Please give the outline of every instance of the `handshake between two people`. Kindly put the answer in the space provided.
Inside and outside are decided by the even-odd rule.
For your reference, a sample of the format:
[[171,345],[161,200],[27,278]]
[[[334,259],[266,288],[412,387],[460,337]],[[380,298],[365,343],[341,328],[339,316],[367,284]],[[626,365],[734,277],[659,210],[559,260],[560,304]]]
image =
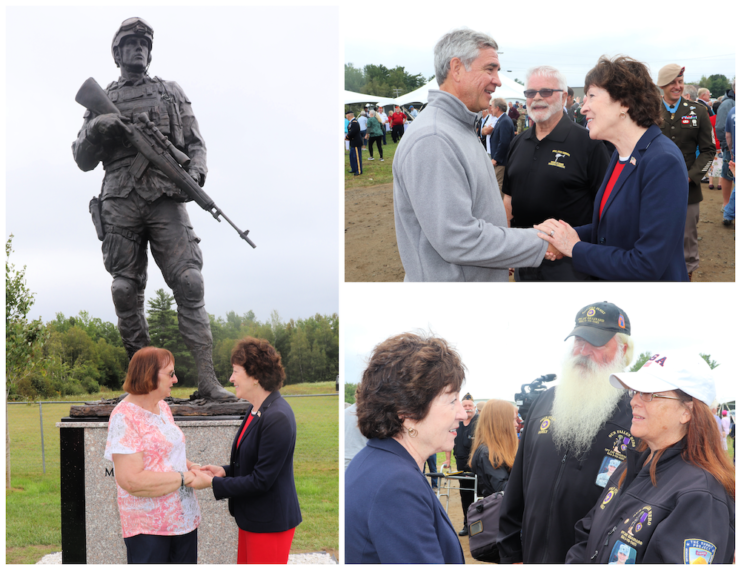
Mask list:
[[215,465],[208,465],[202,466],[196,463],[191,463],[188,465],[189,471],[184,473],[184,478],[186,486],[197,490],[211,487],[213,477],[225,477],[225,471],[221,466]]
[[549,219],[540,224],[532,226],[539,231],[538,236],[549,243],[549,245],[544,258],[552,261],[560,259],[564,257],[572,257],[573,248],[576,243],[581,241],[576,231],[567,223],[562,220]]

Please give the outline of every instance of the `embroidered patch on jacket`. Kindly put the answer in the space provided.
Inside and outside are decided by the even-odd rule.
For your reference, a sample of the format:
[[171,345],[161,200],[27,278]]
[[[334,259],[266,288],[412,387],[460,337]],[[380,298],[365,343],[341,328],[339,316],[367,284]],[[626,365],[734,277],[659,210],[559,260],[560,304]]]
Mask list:
[[618,492],[618,488],[613,486],[609,488],[608,492],[605,496],[599,508],[604,510],[606,505],[611,501]]
[[551,151],[555,154],[554,160],[548,163],[548,165],[557,167],[561,168],[565,168],[563,161],[559,162],[559,160],[566,157],[570,157],[570,154],[564,151],[558,150]]
[[540,425],[540,431],[539,429],[538,435],[545,434],[547,433],[549,428],[551,425],[551,417],[549,416],[545,416],[547,417],[542,418]]
[[711,564],[715,555],[717,549],[715,545],[707,541],[700,539],[688,539],[684,541],[684,564]]

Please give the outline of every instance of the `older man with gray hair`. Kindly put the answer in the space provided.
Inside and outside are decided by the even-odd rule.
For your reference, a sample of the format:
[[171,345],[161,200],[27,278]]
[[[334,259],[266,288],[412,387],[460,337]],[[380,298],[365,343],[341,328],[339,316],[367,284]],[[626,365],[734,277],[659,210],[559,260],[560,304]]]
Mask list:
[[501,192],[510,144],[514,137],[515,129],[514,124],[510,118],[506,113],[507,109],[507,102],[502,98],[493,98],[489,107],[490,114],[496,119],[489,138],[487,141],[487,151],[491,157],[492,164],[495,169],[498,184]]
[[[529,228],[550,218],[562,220],[575,227],[591,223],[594,209],[594,199],[603,181],[610,158],[603,142],[591,139],[587,130],[570,119],[563,110],[567,97],[566,79],[557,69],[550,66],[538,66],[527,71],[525,93],[529,115],[536,125],[517,136],[511,144],[503,184],[504,202],[512,228]],[[574,269],[571,258],[565,257],[561,260],[547,261],[537,268],[521,267],[515,271],[515,281],[590,281],[592,277]]]
[[[543,261],[547,251],[534,229],[509,229],[493,166],[473,129],[480,112],[488,107],[492,95],[501,83],[498,76],[500,67],[495,40],[487,35],[467,29],[457,29],[443,36],[435,47],[435,69],[439,90],[430,90],[427,108],[409,127],[397,150],[393,163],[395,220],[398,250],[406,273],[404,281],[508,281],[508,267],[537,266]],[[555,259],[555,252],[547,254]]]
[[703,104],[707,108],[709,116],[711,117],[715,115],[715,111],[713,111],[711,102],[710,101],[710,91],[706,88],[702,87],[698,89],[697,97],[696,101]]

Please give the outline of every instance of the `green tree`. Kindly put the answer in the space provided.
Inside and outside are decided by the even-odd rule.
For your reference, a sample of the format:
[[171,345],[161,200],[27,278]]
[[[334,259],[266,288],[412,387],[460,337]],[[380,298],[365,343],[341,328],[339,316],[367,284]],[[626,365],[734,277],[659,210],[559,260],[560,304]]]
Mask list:
[[653,354],[650,352],[643,352],[638,358],[630,369],[630,372],[637,372],[649,359]]
[[731,87],[731,83],[725,75],[719,74],[714,74],[708,77],[702,76],[699,82],[699,85],[710,90],[711,97],[716,98],[722,95],[725,95],[726,90]]
[[700,355],[706,362],[711,369],[711,370],[714,369],[720,365],[720,363],[718,363],[714,360],[711,359],[711,355],[710,354],[706,354],[700,353]]
[[178,328],[177,312],[172,308],[174,297],[168,294],[162,289],[158,289],[155,293],[155,297],[147,301],[148,306],[147,317],[151,342],[153,346],[169,350],[175,358],[176,373],[181,386],[197,386],[197,372],[194,360],[183,339]]
[[367,81],[363,70],[354,67],[352,63],[345,63],[345,90],[356,92],[360,92],[362,87]]
[[355,403],[355,392],[359,384],[349,383],[344,383],[344,402],[351,404]]
[[28,314],[35,301],[34,295],[27,286],[25,278],[26,266],[19,270],[9,261],[12,245],[13,233],[6,242],[6,489],[11,487],[10,444],[8,424],[7,402],[10,396],[11,387],[16,386],[22,381],[27,380],[36,372],[41,362],[42,349],[47,337],[47,330],[40,318],[29,322]]

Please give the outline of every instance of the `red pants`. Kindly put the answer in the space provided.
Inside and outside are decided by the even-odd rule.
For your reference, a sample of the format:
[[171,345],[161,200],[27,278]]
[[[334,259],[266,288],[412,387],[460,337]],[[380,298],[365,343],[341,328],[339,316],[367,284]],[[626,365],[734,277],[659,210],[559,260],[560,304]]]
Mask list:
[[238,564],[287,564],[291,545],[295,532],[295,528],[286,531],[273,533],[253,533],[239,529],[238,548]]

